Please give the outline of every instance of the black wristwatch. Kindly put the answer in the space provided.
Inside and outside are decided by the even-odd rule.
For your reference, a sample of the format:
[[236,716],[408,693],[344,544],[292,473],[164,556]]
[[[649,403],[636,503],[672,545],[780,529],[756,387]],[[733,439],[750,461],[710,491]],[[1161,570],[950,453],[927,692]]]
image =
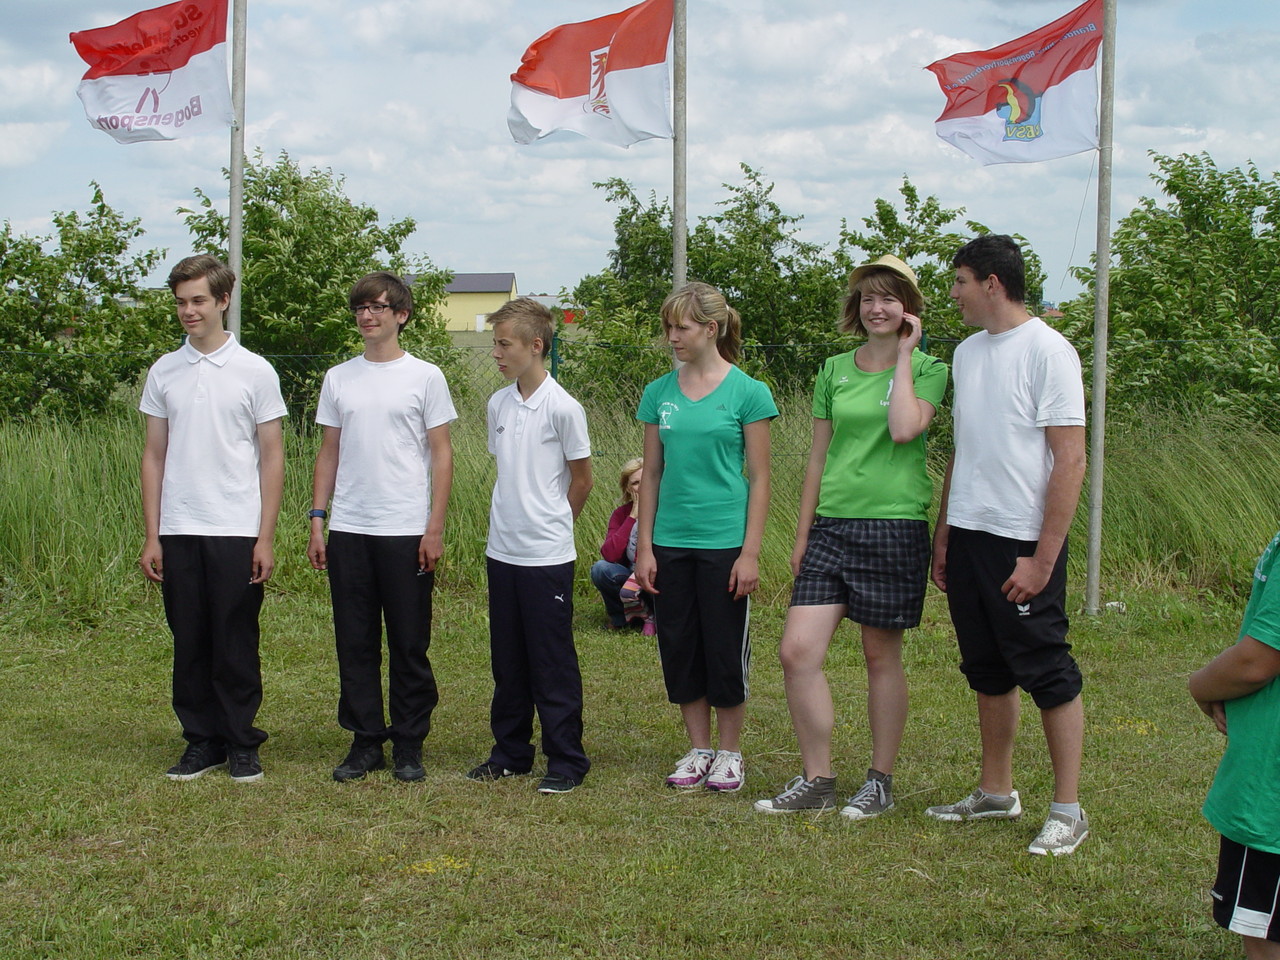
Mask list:
[[324,509],[313,509],[309,511],[308,516],[311,519],[327,519],[327,511]]

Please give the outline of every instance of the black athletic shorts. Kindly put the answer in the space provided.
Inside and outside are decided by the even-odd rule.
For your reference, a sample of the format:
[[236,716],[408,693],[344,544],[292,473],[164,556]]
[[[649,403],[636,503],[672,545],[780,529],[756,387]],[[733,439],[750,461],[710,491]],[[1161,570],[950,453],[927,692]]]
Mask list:
[[1237,934],[1276,942],[1280,941],[1280,855],[1249,848],[1223,836],[1221,840],[1217,879],[1211,891],[1213,917],[1219,925]]
[[1081,692],[1082,678],[1067,641],[1068,619],[1065,609],[1067,545],[1063,546],[1046,588],[1026,604],[1011,603],[1000,590],[1021,557],[1034,555],[1036,543],[1002,537],[989,533],[951,527],[948,539],[946,573],[948,603],[961,654],[961,669],[973,691],[998,697],[1018,686],[1027,691],[1040,709],[1049,709],[1072,701]]

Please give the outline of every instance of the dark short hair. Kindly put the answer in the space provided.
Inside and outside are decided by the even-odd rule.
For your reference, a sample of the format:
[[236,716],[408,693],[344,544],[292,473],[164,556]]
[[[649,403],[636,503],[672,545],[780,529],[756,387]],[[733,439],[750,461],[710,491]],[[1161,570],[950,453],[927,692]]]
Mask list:
[[1011,236],[991,234],[977,237],[967,243],[955,254],[952,264],[955,268],[968,267],[980,281],[994,274],[1002,285],[1008,299],[1015,303],[1025,303],[1025,266],[1022,252],[1017,242]]
[[349,307],[354,311],[356,306],[376,300],[380,296],[385,294],[386,300],[393,311],[407,313],[406,320],[400,324],[400,330],[413,316],[413,298],[409,286],[396,274],[386,271],[377,271],[364,276],[353,285],[349,294]]
[[177,263],[170,272],[167,283],[171,291],[176,293],[176,287],[181,283],[207,277],[211,295],[217,300],[221,300],[230,295],[236,282],[236,274],[224,263],[215,257],[205,254],[200,254],[187,257]]
[[540,356],[546,356],[550,350],[554,333],[554,324],[552,314],[546,306],[528,297],[522,297],[508,301],[486,317],[486,324],[493,325],[505,322],[510,324],[513,332],[526,344],[532,344],[534,339],[542,339],[542,351]]

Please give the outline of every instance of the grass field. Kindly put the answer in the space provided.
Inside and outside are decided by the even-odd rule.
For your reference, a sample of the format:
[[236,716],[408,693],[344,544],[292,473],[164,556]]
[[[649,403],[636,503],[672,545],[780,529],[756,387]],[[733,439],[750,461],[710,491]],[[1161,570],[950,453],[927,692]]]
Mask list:
[[[924,626],[907,638],[912,711],[896,778],[898,810],[859,826],[835,816],[766,817],[750,807],[800,771],[775,655],[788,587],[783,567],[794,516],[794,484],[778,482],[753,630],[756,652],[747,735],[748,786],[740,795],[674,794],[661,781],[686,746],[675,708],[666,703],[652,643],[600,630],[601,613],[580,565],[577,622],[586,691],[586,738],[595,766],[583,787],[567,796],[541,797],[528,777],[482,786],[461,775],[486,755],[489,681],[484,597],[476,576],[487,510],[484,444],[470,418],[457,429],[460,470],[469,472],[453,508],[447,565],[438,582],[433,658],[442,689],[422,784],[399,784],[384,772],[345,786],[329,779],[348,742],[336,723],[337,681],[325,584],[301,562],[311,437],[289,434],[289,490],[278,545],[281,566],[263,612],[265,782],[238,786],[220,772],[180,785],[161,776],[182,748],[169,703],[170,646],[157,595],[136,573],[138,423],[126,418],[85,428],[0,426],[0,698],[6,744],[0,758],[0,958],[510,958],[593,957],[1178,958],[1238,956],[1239,944],[1207,918],[1217,838],[1197,813],[1222,743],[1185,694],[1185,676],[1234,638],[1248,565],[1272,533],[1278,470],[1275,436],[1217,421],[1149,424],[1114,436],[1104,599],[1124,602],[1127,612],[1074,620],[1073,639],[1086,676],[1087,737],[1083,798],[1094,832],[1074,857],[1048,861],[1025,854],[1049,803],[1050,777],[1043,738],[1029,705],[1015,766],[1027,813],[1019,823],[937,824],[922,809],[966,794],[976,781],[977,743],[973,701],[960,677],[943,597],[931,592]],[[846,627],[829,661],[839,712],[836,749],[843,794],[859,786],[869,753],[861,657]],[[578,543],[584,560],[593,552],[612,498],[612,457],[631,448],[629,416],[598,413],[592,428],[605,451]],[[1080,549],[1073,564],[1073,598],[1079,599]]]

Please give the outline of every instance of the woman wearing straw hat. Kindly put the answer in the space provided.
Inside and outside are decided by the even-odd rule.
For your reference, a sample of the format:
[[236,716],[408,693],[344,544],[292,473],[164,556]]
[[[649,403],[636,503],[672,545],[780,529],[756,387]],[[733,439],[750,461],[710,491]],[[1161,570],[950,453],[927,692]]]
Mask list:
[[865,334],[866,343],[826,361],[814,384],[813,439],[800,500],[798,527],[790,564],[796,580],[780,647],[788,704],[799,741],[803,770],[778,796],[755,803],[757,811],[774,813],[834,808],[835,782],[831,759],[834,706],[823,666],[828,648],[842,618],[859,623],[868,676],[867,706],[872,740],[871,764],[865,782],[840,811],[851,820],[869,819],[893,808],[892,773],[907,717],[907,687],[902,662],[903,631],[920,622],[930,559],[927,515],[933,492],[926,470],[924,436],[946,389],[947,365],[920,351],[922,298],[913,270],[897,257],[887,255],[852,271],[840,330]]

